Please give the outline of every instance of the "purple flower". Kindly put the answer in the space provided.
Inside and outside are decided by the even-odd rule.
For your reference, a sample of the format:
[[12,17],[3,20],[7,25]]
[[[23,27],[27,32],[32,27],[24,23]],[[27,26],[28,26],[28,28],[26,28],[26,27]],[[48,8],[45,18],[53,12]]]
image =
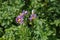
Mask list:
[[25,15],[26,14],[29,12],[25,11]]
[[16,22],[20,24],[23,24],[23,17],[19,15],[16,19]]
[[35,12],[36,11],[32,10],[32,13],[29,19],[31,21],[36,18],[36,14],[34,14]]
[[30,21],[36,18],[36,14],[31,14],[30,18],[29,19]]
[[23,10],[22,14],[21,12],[20,15],[20,16],[24,17],[25,14],[27,14],[27,11]]
[[24,14],[24,15],[28,13],[27,11],[23,10],[22,14]]
[[24,17],[24,13],[20,13],[20,16],[23,17]]
[[24,23],[23,22],[24,15],[27,14],[27,11],[23,10],[22,14],[21,12],[20,15],[16,18],[16,22],[20,24]]

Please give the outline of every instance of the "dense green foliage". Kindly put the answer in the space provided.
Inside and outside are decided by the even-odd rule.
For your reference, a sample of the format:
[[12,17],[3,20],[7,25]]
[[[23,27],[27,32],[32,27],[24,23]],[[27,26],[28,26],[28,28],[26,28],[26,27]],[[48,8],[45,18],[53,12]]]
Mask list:
[[[57,37],[60,37],[59,33],[57,32],[59,32],[58,28],[60,28],[60,0],[0,0],[0,40],[56,40],[57,39],[58,40]],[[15,20],[16,18],[23,10],[27,10],[29,12],[27,13],[29,14],[25,15],[24,20],[24,24],[21,25],[17,24]],[[36,16],[37,14],[37,18],[30,22],[28,18],[29,18],[31,14],[31,10],[34,9],[35,11]]]

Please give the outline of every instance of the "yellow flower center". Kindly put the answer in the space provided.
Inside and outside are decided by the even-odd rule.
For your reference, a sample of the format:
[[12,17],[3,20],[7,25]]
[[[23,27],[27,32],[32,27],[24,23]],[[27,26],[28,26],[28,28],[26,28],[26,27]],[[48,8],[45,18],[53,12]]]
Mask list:
[[35,19],[35,17],[32,17],[32,19]]
[[22,19],[18,19],[18,24],[21,20]]

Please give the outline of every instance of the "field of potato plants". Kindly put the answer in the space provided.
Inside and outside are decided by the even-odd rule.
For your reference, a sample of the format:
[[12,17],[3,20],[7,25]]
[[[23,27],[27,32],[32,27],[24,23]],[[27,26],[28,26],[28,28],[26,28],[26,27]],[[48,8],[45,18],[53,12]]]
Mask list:
[[0,40],[60,40],[60,0],[0,0]]

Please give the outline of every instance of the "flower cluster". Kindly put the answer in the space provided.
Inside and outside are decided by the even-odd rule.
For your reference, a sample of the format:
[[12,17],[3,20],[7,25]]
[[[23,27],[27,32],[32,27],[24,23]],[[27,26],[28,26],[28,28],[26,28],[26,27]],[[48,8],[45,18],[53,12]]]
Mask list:
[[[20,15],[17,16],[16,21],[17,23],[22,24],[23,24],[23,19],[24,21],[23,17],[24,19],[24,15],[28,13],[27,11],[23,10],[22,14],[21,12]],[[36,14],[34,14],[34,10],[32,10],[32,13],[29,19],[31,21],[36,18]]]
[[36,18],[36,14],[34,14],[34,10],[32,10],[32,13],[29,19],[31,21]]
[[23,24],[23,19],[25,14],[27,14],[27,11],[23,10],[22,14],[21,12],[20,15],[17,16],[16,21],[17,23],[22,24]]
[[23,17],[20,16],[20,15],[16,18],[16,22],[20,24],[24,23],[23,22]]

